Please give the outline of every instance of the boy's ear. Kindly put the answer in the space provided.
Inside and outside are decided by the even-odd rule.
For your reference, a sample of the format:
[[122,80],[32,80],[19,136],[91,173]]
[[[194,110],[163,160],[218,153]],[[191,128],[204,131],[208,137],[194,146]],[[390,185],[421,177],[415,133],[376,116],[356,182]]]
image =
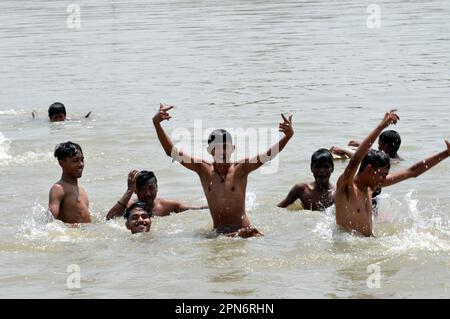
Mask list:
[[63,160],[58,160],[59,167],[60,165],[62,168]]
[[373,168],[371,164],[368,164],[364,170],[365,172],[369,173],[373,173],[374,169],[373,171]]
[[126,228],[129,230],[130,230],[130,226],[128,221],[127,219],[125,226],[126,224]]

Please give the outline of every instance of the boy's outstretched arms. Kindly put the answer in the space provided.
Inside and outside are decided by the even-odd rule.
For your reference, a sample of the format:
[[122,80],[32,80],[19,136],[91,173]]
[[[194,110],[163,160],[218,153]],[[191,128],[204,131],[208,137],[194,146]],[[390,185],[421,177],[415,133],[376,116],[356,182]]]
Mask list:
[[257,169],[267,162],[270,161],[278,155],[285,147],[294,134],[294,131],[292,125],[292,115],[290,115],[288,119],[283,113],[281,115],[283,122],[279,124],[279,132],[282,132],[284,135],[281,139],[268,150],[265,152],[260,154],[255,157],[251,158],[247,158],[239,161],[238,164],[242,167],[243,171],[247,174]]
[[360,145],[356,151],[352,156],[343,174],[339,177],[338,183],[352,183],[355,175],[360,164],[369,151],[371,147],[377,138],[385,128],[392,124],[396,124],[399,119],[400,119],[396,113],[395,114],[396,110],[391,110],[385,114],[383,120],[379,124],[364,140]]
[[383,187],[390,186],[402,181],[410,178],[419,176],[433,167],[445,159],[450,156],[450,144],[447,139],[445,141],[447,149],[424,160],[417,163],[405,170],[391,174],[387,176],[385,181],[382,186]]
[[167,156],[171,157],[172,159],[177,161],[185,167],[198,173],[202,173],[203,169],[205,168],[205,164],[210,164],[203,160],[192,157],[178,150],[174,147],[173,143],[160,124],[165,120],[170,120],[171,115],[167,112],[173,108],[173,106],[167,106],[161,103],[158,111],[153,118],[153,123],[159,140]]

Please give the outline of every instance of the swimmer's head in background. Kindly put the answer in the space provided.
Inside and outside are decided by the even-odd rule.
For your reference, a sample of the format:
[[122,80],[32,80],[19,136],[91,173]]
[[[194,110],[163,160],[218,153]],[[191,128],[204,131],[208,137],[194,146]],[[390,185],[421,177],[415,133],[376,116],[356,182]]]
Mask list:
[[227,131],[223,129],[216,129],[209,135],[208,140],[208,146],[207,150],[213,157],[216,163],[229,163],[231,156],[235,149],[235,147],[232,143],[232,139],[231,134]]
[[397,153],[401,145],[401,138],[399,133],[393,130],[385,130],[379,137],[379,150],[384,152],[390,156],[388,157],[394,158],[398,156]]
[[334,164],[333,157],[331,153],[328,149],[320,149],[312,154],[311,159],[311,170],[316,180],[328,181],[331,175],[334,170]]
[[149,232],[151,225],[151,219],[152,213],[147,207],[146,202],[139,201],[134,203],[129,207],[125,210],[124,217],[126,220],[126,227],[130,230],[132,234],[143,232]]
[[84,167],[84,158],[82,150],[79,144],[68,141],[63,143],[58,144],[55,148],[54,155],[58,160],[59,164],[62,168],[64,173],[69,175],[73,177],[80,178],[82,174]]
[[368,185],[373,188],[378,187],[383,183],[390,170],[390,158],[385,152],[371,149],[368,153],[363,159],[359,168],[358,175],[360,175],[367,179]]
[[158,189],[157,180],[155,174],[151,171],[141,170],[136,179],[136,194],[139,200],[146,202],[153,201],[156,197]]
[[54,122],[65,121],[66,117],[66,111],[65,107],[62,103],[58,102],[55,102],[49,107],[48,112],[49,118],[51,122]]

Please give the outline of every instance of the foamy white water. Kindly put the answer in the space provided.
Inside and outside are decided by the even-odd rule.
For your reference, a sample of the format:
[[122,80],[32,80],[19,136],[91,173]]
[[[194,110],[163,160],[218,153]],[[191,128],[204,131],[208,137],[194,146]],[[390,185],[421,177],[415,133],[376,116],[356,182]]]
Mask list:
[[[333,208],[324,213],[284,210],[274,207],[297,181],[310,181],[309,157],[316,149],[363,138],[390,107],[398,107],[401,120],[397,127],[403,141],[400,155],[407,159],[391,169],[400,170],[444,148],[444,138],[450,138],[449,120],[450,8],[447,1],[377,1],[381,9],[381,29],[367,28],[367,4],[350,1],[228,1],[214,2],[180,1],[77,1],[81,9],[81,29],[67,29],[66,3],[55,1],[6,1],[0,1],[0,71],[0,139],[0,297],[125,298],[147,296],[153,298],[189,297],[194,298],[236,298],[447,297],[450,284],[449,159],[420,178],[383,190],[380,211],[375,223],[375,238],[364,238],[340,232],[335,228]],[[295,136],[280,157],[277,174],[253,174],[249,181],[247,203],[250,219],[267,236],[248,240],[211,237],[212,221],[207,211],[188,212],[154,220],[151,233],[131,237],[121,219],[105,222],[106,213],[125,191],[127,172],[132,169],[149,169],[156,172],[161,196],[201,204],[205,202],[198,178],[163,155],[150,121],[160,101],[176,105],[171,121],[164,126],[172,133],[178,126],[194,132],[194,121],[202,119],[203,127],[276,129],[280,112],[294,112]],[[82,181],[89,195],[94,223],[73,229],[51,218],[46,210],[49,187],[59,178],[60,169],[52,154],[55,144],[69,139],[82,145],[87,163]],[[62,101],[75,120],[92,110],[92,119],[50,124],[47,120],[47,107],[55,101]],[[67,288],[68,267],[74,263],[81,269],[81,289]],[[370,264],[380,266],[380,287],[368,288]],[[336,181],[346,164],[338,161],[332,180]],[[197,137],[203,148],[207,142]]]

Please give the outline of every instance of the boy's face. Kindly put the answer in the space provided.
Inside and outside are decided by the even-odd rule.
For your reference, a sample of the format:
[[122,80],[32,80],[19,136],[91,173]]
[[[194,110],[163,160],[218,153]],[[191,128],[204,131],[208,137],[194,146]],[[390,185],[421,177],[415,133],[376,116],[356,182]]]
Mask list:
[[56,122],[65,121],[66,117],[66,115],[62,113],[58,114],[55,114],[50,117],[50,121],[52,122]]
[[235,149],[235,146],[230,143],[215,143],[210,146],[209,152],[213,157],[214,158],[214,162],[219,163],[230,163],[230,160],[231,156]]
[[379,168],[374,170],[371,166],[370,168],[370,184],[369,186],[373,188],[377,187],[381,187],[381,186],[384,182],[385,181],[390,169],[390,165],[386,165],[387,166]]
[[151,225],[151,220],[149,214],[144,210],[140,208],[134,208],[130,213],[130,215],[126,223],[126,227],[130,230],[132,234],[144,232],[149,232]]
[[321,161],[322,162],[317,162],[313,164],[311,170],[316,181],[323,182],[328,182],[333,171],[333,167],[330,163]]
[[62,160],[59,161],[59,163],[62,168],[64,173],[76,178],[81,178],[82,176],[83,171],[84,167],[84,158],[83,153],[78,151],[75,155],[71,157],[67,157]]
[[140,187],[136,188],[136,194],[139,200],[145,202],[152,202],[155,200],[157,193],[158,189],[157,184],[147,182],[146,184]]

